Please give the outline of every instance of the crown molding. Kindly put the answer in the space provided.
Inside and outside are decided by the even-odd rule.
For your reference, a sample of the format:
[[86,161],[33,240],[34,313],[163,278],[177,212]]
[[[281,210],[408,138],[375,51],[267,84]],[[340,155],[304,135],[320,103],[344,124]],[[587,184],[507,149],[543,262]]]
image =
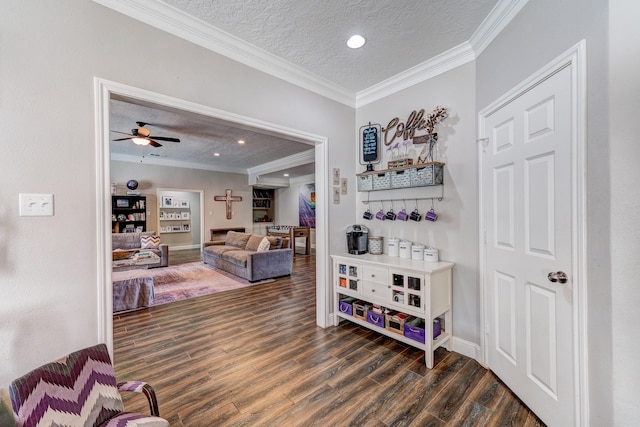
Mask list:
[[359,92],[354,93],[281,58],[269,53],[209,24],[197,19],[174,7],[157,0],[92,0],[97,3],[173,35],[181,38],[253,68],[348,106],[358,108],[446,72],[466,63],[473,61],[526,5],[529,0],[500,0],[472,35],[469,40],[426,61]]
[[447,51],[375,85],[356,93],[356,108],[360,107],[437,76],[475,59],[508,24],[520,11],[529,0],[499,0],[489,14],[472,35],[469,41],[463,43]]
[[361,91],[356,94],[356,109],[419,83],[451,70],[459,66],[472,61],[475,59],[475,53],[468,41],[457,46],[394,76],[368,88]]
[[523,8],[527,4],[528,0],[500,0],[472,35],[469,41],[475,53],[476,57],[480,55],[484,50],[500,33]]
[[162,2],[154,0],[93,0],[94,2],[173,35],[181,38],[241,63],[333,100],[351,107],[355,106],[355,95],[350,91],[281,58],[267,52],[209,24],[197,19],[174,7]]

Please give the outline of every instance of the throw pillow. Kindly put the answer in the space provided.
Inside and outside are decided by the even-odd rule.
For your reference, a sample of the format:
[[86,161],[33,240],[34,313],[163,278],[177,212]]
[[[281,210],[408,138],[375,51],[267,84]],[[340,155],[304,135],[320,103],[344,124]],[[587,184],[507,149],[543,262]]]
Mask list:
[[243,249],[245,248],[248,241],[252,234],[246,233],[242,233],[231,231],[226,234],[225,245],[232,246]]
[[260,244],[257,249],[257,252],[261,252],[268,251],[270,246],[270,242],[269,241],[265,236],[260,243]]
[[245,247],[246,250],[251,251],[257,251],[258,248],[263,239],[263,236],[258,235],[254,235],[252,234],[250,238],[249,238]]
[[142,236],[141,237],[141,249],[158,249],[160,244],[160,236],[156,235],[144,235]]
[[269,250],[271,250],[280,249],[282,244],[282,239],[281,237],[273,236],[266,236],[270,243],[270,247]]

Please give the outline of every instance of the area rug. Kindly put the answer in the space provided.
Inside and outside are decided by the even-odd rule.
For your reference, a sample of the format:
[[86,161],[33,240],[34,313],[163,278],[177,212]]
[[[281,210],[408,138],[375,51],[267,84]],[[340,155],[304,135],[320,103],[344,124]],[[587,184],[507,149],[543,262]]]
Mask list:
[[154,278],[154,299],[153,306],[234,289],[273,282],[273,279],[251,282],[239,277],[207,265],[200,261],[161,268],[121,271],[112,273],[112,280],[115,282],[145,276]]

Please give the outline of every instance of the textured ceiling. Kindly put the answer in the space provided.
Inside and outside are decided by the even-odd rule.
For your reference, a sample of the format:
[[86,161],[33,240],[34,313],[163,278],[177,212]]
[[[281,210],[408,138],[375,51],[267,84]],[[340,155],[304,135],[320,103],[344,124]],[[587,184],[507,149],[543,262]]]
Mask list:
[[[331,1],[307,0],[162,0],[167,4],[323,78],[354,92],[358,92],[393,76],[467,41],[496,5],[497,0],[357,0]],[[346,47],[346,40],[357,32],[368,40],[363,48],[355,50]]]
[[[189,16],[193,23],[202,22],[236,38],[238,44],[244,43],[290,63],[323,80],[354,93],[369,88],[469,41],[483,21],[499,7],[499,0],[352,0],[334,1],[304,0],[150,0],[144,5],[163,4],[175,15]],[[213,119],[128,99],[112,99],[110,125],[112,130],[127,132],[136,127],[136,121],[146,122],[153,135],[181,138],[181,143],[163,142],[163,148],[139,147],[129,141],[113,142],[111,146],[114,159],[162,164],[189,165],[206,169],[241,172],[264,163],[275,161],[311,149],[309,145],[246,129],[239,129],[236,125],[217,122]],[[354,51],[346,46],[346,40],[356,32],[367,38],[367,45]],[[290,170],[291,177],[313,173],[313,163]],[[95,0],[114,5],[130,4],[121,0]],[[284,170],[272,173],[270,177],[281,177]],[[243,146],[236,144],[240,137],[248,142]],[[111,140],[124,136],[111,132]],[[212,152],[219,152],[222,156],[214,157]],[[515,0],[500,0],[505,4]]]
[[[112,158],[119,160],[192,167],[197,168],[230,172],[245,173],[247,169],[314,149],[313,146],[224,122],[208,117],[126,98],[115,97],[110,100],[110,134]],[[146,123],[145,127],[151,131],[151,136],[180,138],[180,143],[162,141],[158,141],[163,147],[141,146],[134,144],[131,140],[113,141],[127,136],[118,132],[129,133],[137,127],[137,121]],[[314,173],[313,164],[309,166],[293,168],[289,172],[291,178]],[[284,170],[272,176],[281,177]],[[241,139],[246,143],[241,145],[237,141]],[[213,156],[217,152],[221,156]]]

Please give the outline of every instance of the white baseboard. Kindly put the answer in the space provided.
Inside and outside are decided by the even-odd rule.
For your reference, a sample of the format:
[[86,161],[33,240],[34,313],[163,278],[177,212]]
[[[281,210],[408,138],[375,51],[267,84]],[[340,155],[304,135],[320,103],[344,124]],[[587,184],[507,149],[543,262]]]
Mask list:
[[452,337],[452,344],[449,349],[456,352],[473,359],[485,367],[481,350],[479,345],[474,343],[457,337]]
[[184,250],[195,249],[199,249],[201,246],[198,244],[195,244],[191,245],[184,245],[174,246],[170,246],[169,249],[170,252],[175,251]]

